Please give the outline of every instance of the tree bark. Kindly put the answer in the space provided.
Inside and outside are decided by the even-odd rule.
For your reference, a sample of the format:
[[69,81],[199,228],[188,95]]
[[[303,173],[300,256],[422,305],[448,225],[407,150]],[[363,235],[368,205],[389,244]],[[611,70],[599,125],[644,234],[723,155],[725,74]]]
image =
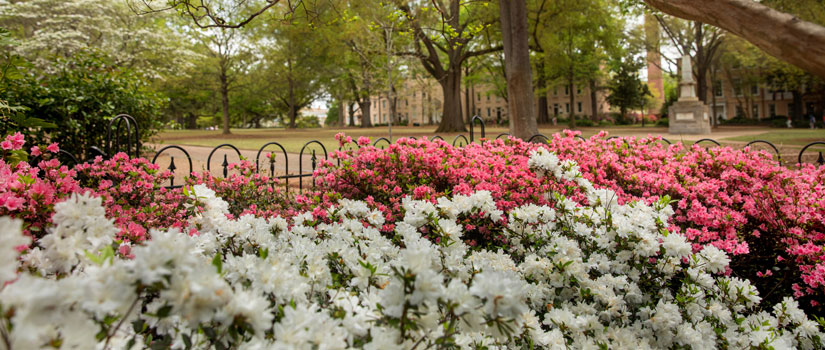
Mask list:
[[461,116],[461,104],[460,100],[461,88],[461,77],[462,73],[460,69],[451,69],[446,72],[446,78],[440,83],[443,93],[443,116],[438,128],[436,129],[436,133],[457,132],[462,132],[466,131],[465,125]]
[[591,108],[592,120],[597,123],[599,122],[598,108],[597,93],[597,85],[595,79],[589,79],[589,85],[591,104]]
[[825,79],[825,27],[802,20],[792,15],[778,11],[752,0],[643,0],[649,5],[671,15],[689,20],[700,21],[724,29],[741,37],[768,53],[789,63]]
[[576,129],[575,114],[575,96],[572,67],[568,79],[569,99],[569,103],[570,107],[568,115],[569,121],[569,125],[570,129]]
[[345,103],[342,98],[339,97],[338,102],[339,100],[338,117],[336,125],[339,127],[341,127],[345,126],[345,118],[344,114],[345,108]]
[[228,87],[228,81],[227,76],[226,69],[222,64],[221,71],[220,80],[221,84],[220,88],[222,108],[223,119],[223,123],[222,134],[230,134],[230,121],[229,110]]
[[536,81],[537,99],[537,124],[546,124],[550,122],[550,119],[548,110],[547,85],[546,77],[544,73],[544,64],[540,58],[536,64],[537,77]]
[[355,112],[354,107],[355,103],[351,102],[349,102],[347,108],[348,106],[349,124],[350,127],[355,126],[355,122],[354,115]]
[[538,134],[533,97],[531,67],[529,53],[529,31],[527,23],[527,15],[526,0],[503,0],[499,3],[507,82],[507,87],[509,119],[509,130],[511,135],[526,140],[532,136]]
[[358,102],[361,113],[362,111],[361,118],[361,127],[364,128],[372,127],[370,114],[371,112],[371,102],[368,97],[362,99]]
[[[472,113],[470,109],[470,90],[469,81],[467,81],[464,88],[465,92],[464,91],[465,99],[465,104],[464,109],[465,123],[468,124],[472,123]],[[465,79],[469,78],[469,66],[465,66],[464,71],[464,75]]]
[[792,108],[790,112],[792,120],[801,120],[803,113],[803,104],[801,91],[797,90],[792,91]]

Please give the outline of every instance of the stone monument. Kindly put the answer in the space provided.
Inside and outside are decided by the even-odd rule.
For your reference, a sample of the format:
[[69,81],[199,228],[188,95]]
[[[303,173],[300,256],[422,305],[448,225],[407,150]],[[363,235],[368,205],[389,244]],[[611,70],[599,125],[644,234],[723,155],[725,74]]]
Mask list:
[[691,60],[690,56],[686,55],[682,57],[682,78],[680,84],[680,98],[669,109],[669,134],[711,134],[711,127],[708,112],[708,107],[702,102],[698,98],[696,94],[696,84],[693,78]]

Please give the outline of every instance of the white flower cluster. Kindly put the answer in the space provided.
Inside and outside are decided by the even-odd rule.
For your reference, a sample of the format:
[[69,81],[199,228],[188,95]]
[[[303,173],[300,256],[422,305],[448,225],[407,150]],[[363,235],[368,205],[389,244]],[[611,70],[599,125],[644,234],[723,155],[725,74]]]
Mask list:
[[[18,349],[46,347],[203,349],[208,348],[266,349],[455,349],[676,348],[822,348],[823,333],[790,298],[770,310],[760,308],[758,293],[747,281],[718,275],[729,262],[725,253],[709,247],[695,255],[683,237],[663,230],[672,209],[663,203],[618,205],[609,191],[592,189],[573,163],[561,163],[547,151],[536,151],[529,162],[540,170],[580,184],[593,204],[582,207],[558,195],[555,207],[524,205],[503,215],[488,192],[439,199],[436,203],[403,199],[404,219],[394,223],[393,234],[381,234],[384,218],[364,202],[344,200],[327,210],[327,220],[316,220],[309,212],[289,219],[244,217],[227,220],[225,202],[203,186],[192,189],[202,209],[190,222],[200,233],[193,236],[173,230],[151,232],[152,239],[132,249],[133,258],[73,259],[78,256],[99,256],[106,248],[94,243],[75,244],[73,255],[61,253],[60,269],[44,270],[42,278],[21,267],[32,250],[19,259],[15,250],[0,249],[4,280],[15,280],[0,288],[0,320],[8,331],[0,343]],[[69,228],[85,234],[108,232],[109,239],[94,235],[90,242],[109,242],[112,234],[91,203],[73,198],[67,206],[81,207],[82,216],[62,207],[51,234],[70,237]],[[473,248],[462,242],[463,230],[457,219],[482,216],[498,224],[497,232],[512,245],[497,251]],[[0,221],[0,242],[24,243],[17,221]],[[42,246],[42,257],[67,249],[59,245]]]

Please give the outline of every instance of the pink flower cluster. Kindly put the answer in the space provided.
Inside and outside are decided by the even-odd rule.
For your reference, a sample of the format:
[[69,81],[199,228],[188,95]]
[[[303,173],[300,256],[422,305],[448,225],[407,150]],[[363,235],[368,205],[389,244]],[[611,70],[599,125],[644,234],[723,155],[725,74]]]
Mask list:
[[[772,290],[782,294],[794,289],[796,297],[822,295],[825,290],[825,253],[822,248],[825,240],[825,167],[804,166],[798,169],[789,169],[772,160],[767,153],[743,151],[724,147],[707,150],[698,146],[666,145],[655,138],[622,138],[607,140],[605,132],[585,141],[575,137],[579,133],[568,132],[556,135],[544,146],[557,153],[561,159],[572,159],[578,163],[584,176],[597,186],[610,188],[619,194],[621,202],[632,200],[654,201],[666,195],[673,199],[675,212],[669,229],[685,234],[698,250],[709,243],[734,255],[732,273],[755,280],[769,298]],[[442,141],[403,139],[383,150],[370,146],[368,141],[358,140],[359,149],[336,152],[335,157],[341,160],[340,166],[332,161],[316,172],[316,184],[326,193],[338,193],[347,198],[372,200],[386,206],[386,216],[394,221],[401,214],[400,201],[406,195],[430,200],[453,193],[465,194],[473,191],[489,190],[501,208],[508,209],[527,203],[545,203],[544,193],[555,190],[576,201],[585,200],[566,184],[538,178],[527,167],[528,151],[539,146],[513,139],[488,141],[457,149]],[[494,232],[487,232],[468,221],[466,227],[475,243],[500,245]],[[345,149],[353,139],[340,135],[339,141]]]
[[[377,207],[382,209],[389,222],[402,219],[401,199],[406,195],[412,195],[414,199],[422,199],[434,201],[439,197],[485,190],[491,193],[499,208],[506,211],[526,203],[548,203],[544,194],[553,191],[562,193],[576,200],[584,200],[573,184],[560,183],[549,177],[538,178],[528,167],[529,151],[541,146],[516,140],[497,140],[455,148],[442,140],[430,141],[424,138],[416,140],[403,137],[383,150],[369,145],[369,139],[358,139],[359,148],[350,149],[351,137],[338,136],[342,150],[334,152],[332,161],[325,164],[315,173],[316,185],[321,193],[337,193],[345,198],[365,200],[378,203]],[[474,218],[465,218],[465,226],[470,244],[502,244],[498,233],[489,231],[488,225],[481,224]],[[335,159],[342,160],[339,167]]]
[[[682,144],[666,145],[655,138],[620,138],[607,140],[604,132],[585,141],[575,138],[576,133],[555,134],[548,144],[563,159],[574,159],[585,176],[595,184],[614,189],[623,200],[634,199],[654,200],[667,194],[675,200],[676,215],[672,218],[671,230],[683,232],[698,248],[709,243],[734,255],[732,267],[736,273],[763,283],[766,291],[773,290],[777,283],[792,282],[796,297],[823,293],[825,287],[825,168],[806,165],[793,169],[782,166],[767,153],[721,147],[706,149],[696,145],[686,149]],[[788,271],[783,255],[789,256],[796,269]],[[772,268],[783,273],[771,273]]]
[[[199,208],[191,206],[192,202],[181,188],[169,189],[165,187],[172,175],[143,158],[130,159],[125,153],[119,153],[106,160],[99,157],[89,163],[82,163],[73,168],[62,165],[51,154],[59,152],[58,146],[54,144],[47,147],[31,147],[31,154],[43,158],[35,167],[24,161],[10,162],[7,156],[0,160],[0,216],[7,215],[24,219],[26,232],[35,238],[42,236],[46,227],[50,224],[54,206],[72,194],[90,192],[102,198],[107,214],[121,230],[119,238],[125,242],[140,242],[148,238],[148,230],[154,228],[187,228],[189,218]],[[288,204],[287,197],[283,190],[279,188],[277,180],[256,173],[254,163],[243,160],[241,164],[230,164],[231,176],[226,179],[212,177],[209,173],[193,173],[186,181],[188,185],[205,184],[230,203],[230,212],[235,215],[251,214],[259,216],[287,215],[300,206]],[[9,151],[21,152],[24,142],[21,135],[15,134],[7,137],[5,141],[12,146]]]

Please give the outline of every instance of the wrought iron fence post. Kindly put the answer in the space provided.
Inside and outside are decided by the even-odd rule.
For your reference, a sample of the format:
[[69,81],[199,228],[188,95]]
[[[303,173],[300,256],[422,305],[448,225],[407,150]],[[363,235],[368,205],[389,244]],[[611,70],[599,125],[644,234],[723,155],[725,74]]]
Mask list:
[[[188,175],[191,175],[193,171],[193,165],[191,157],[187,151],[181,147],[174,145],[164,147],[156,152],[152,160],[152,164],[157,164],[156,162],[159,156],[165,151],[171,149],[176,149],[181,151],[185,156],[188,162],[189,168]],[[174,172],[177,168],[174,162],[174,157],[170,155],[171,163],[168,170],[172,171],[172,177],[170,180],[170,186],[165,187],[169,189],[180,187],[174,185],[174,180],[175,176]]]

